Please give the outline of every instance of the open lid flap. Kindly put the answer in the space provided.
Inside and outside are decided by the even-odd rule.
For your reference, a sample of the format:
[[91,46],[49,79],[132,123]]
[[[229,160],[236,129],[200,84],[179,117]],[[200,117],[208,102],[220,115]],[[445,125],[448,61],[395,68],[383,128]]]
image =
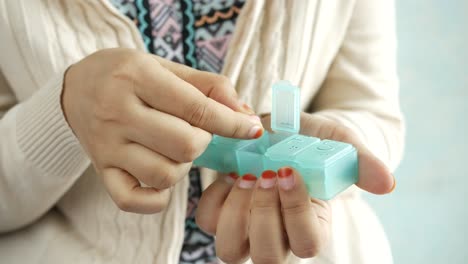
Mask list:
[[271,123],[271,127],[274,132],[283,132],[295,134],[299,133],[300,125],[300,89],[287,81],[279,81],[272,86],[272,104]]

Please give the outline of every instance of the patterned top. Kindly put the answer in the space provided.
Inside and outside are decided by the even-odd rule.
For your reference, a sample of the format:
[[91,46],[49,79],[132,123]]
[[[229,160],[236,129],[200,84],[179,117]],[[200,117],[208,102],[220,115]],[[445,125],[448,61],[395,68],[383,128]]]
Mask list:
[[[245,0],[111,0],[115,7],[128,17],[134,21],[142,36],[147,51],[173,61],[180,63],[202,70],[219,73],[222,68],[229,41],[233,32],[236,20]],[[201,193],[200,174],[199,169],[193,167],[189,174],[190,181],[188,206],[186,215],[185,236],[179,263],[184,264],[193,263],[197,264],[210,263],[217,263],[214,245],[214,238],[200,230],[195,222],[195,213]]]
[[236,19],[245,1],[244,0],[122,0],[110,0],[114,5],[123,13],[135,22],[143,38],[147,51],[173,61],[191,66],[203,70],[219,73],[222,68],[228,44],[234,29]]

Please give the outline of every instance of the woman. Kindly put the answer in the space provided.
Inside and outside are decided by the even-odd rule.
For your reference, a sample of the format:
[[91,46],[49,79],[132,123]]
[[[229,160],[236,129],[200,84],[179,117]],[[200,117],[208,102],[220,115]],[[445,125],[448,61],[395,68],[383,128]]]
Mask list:
[[[232,264],[251,258],[255,263],[298,263],[303,259],[304,263],[391,263],[391,255],[383,232],[376,218],[359,196],[357,189],[350,189],[329,202],[308,198],[300,175],[292,168],[286,167],[277,172],[265,171],[258,181],[250,176],[220,176],[214,183],[207,174],[200,179],[204,187],[213,182],[203,194],[194,221],[200,183],[199,170],[190,164],[206,148],[212,133],[244,139],[259,137],[269,122],[271,84],[283,78],[301,87],[302,102],[301,134],[350,142],[359,150],[359,188],[381,195],[393,190],[396,182],[391,174],[401,158],[403,146],[403,126],[398,99],[398,84],[395,67],[394,3],[365,0],[335,2],[331,1],[142,1],[10,1],[2,0],[0,31],[2,36],[0,58],[2,76],[0,100],[3,117],[0,122],[0,200],[0,232],[6,232],[0,239],[0,254],[7,263],[90,263],[198,263],[215,262],[213,242],[219,259]],[[274,184],[266,184],[266,179],[274,179]],[[217,236],[216,243],[208,233]]]

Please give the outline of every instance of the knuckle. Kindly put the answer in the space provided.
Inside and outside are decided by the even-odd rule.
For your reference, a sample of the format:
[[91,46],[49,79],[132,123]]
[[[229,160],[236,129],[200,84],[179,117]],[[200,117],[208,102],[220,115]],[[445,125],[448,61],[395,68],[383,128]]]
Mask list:
[[226,76],[212,73],[208,73],[209,75],[210,88],[207,94],[207,97],[214,99],[216,101],[218,101],[224,97],[228,96],[229,97],[237,97],[236,92],[232,83],[230,79]]
[[199,148],[197,145],[197,144],[194,139],[188,139],[190,140],[186,140],[183,145],[182,156],[182,161],[185,162],[190,162],[194,160],[199,156],[200,152]]
[[228,249],[224,247],[220,247],[218,251],[217,252],[218,256],[223,262],[230,263],[236,263],[245,258],[245,254],[243,254],[239,251],[231,249]]
[[[148,62],[148,56],[140,52],[130,51],[129,51],[125,51],[121,53],[117,61],[110,71],[110,73],[108,76],[107,81],[113,83],[112,91],[116,94],[120,94],[117,92],[115,92],[115,86],[128,90],[136,88],[140,82],[139,79],[143,77],[139,74]],[[122,86],[115,85],[122,82],[126,84]]]
[[315,242],[317,241],[307,239],[309,240],[302,241],[300,245],[292,246],[291,250],[297,257],[302,258],[311,258],[317,256],[320,250],[319,244]]
[[[227,208],[234,209],[238,210],[239,205],[238,201],[234,199],[230,199],[228,195],[228,198],[225,199],[223,206],[223,208]],[[248,210],[252,209],[249,206]]]
[[181,178],[189,174],[189,172],[192,166],[192,163],[182,163],[177,166],[175,174],[177,175],[177,178]]
[[118,159],[118,155],[116,149],[119,150],[121,147],[121,134],[115,130],[110,131],[113,126],[107,126],[100,124],[94,120],[90,120],[87,129],[88,129],[87,134],[84,138],[83,142],[83,146],[91,160],[94,164],[101,167],[110,166],[115,166],[115,160]]
[[207,123],[210,117],[209,114],[207,102],[205,100],[201,102],[194,102],[187,107],[186,110],[185,117],[186,115],[186,121],[187,121],[191,124],[198,127],[202,126]]
[[143,53],[134,51],[135,50],[128,49],[120,51],[120,55],[118,61],[113,69],[115,73],[127,73],[129,69],[133,68],[136,65],[138,65],[142,63],[146,58],[146,57]]
[[288,215],[295,216],[293,215],[303,214],[309,211],[312,207],[310,203],[308,201],[307,203],[303,203],[294,205],[286,206],[283,205],[282,210],[284,215]]
[[203,152],[207,147],[210,143],[212,139],[212,135],[209,133],[203,130],[199,129],[194,132],[194,138],[197,139],[197,143],[199,144],[200,151]]
[[198,213],[201,210],[197,210],[197,214],[196,215],[195,220],[197,224],[204,232],[212,235],[216,234],[216,222],[212,219]]
[[134,205],[130,195],[126,195],[122,194],[115,197],[114,200],[118,208],[122,210],[122,211],[131,212],[133,211]]
[[158,213],[166,209],[169,203],[169,195],[165,195],[164,199],[160,199],[162,200],[156,204],[153,210],[154,213]]
[[276,200],[260,199],[256,198],[254,201],[252,210],[254,210],[260,213],[267,213],[273,211],[279,210],[279,204]]
[[162,180],[162,176],[166,177],[164,170],[161,169],[161,165],[157,162],[153,162],[153,163],[140,164],[141,168],[139,172],[138,171],[139,175],[136,176],[138,179],[152,187],[158,187]]
[[163,167],[165,168],[159,170],[158,178],[157,182],[154,187],[164,189],[168,188],[172,186],[177,182],[178,178],[177,176],[176,178],[176,169],[171,165],[167,166]]
[[331,207],[329,203],[328,202],[317,199],[313,198],[315,199],[311,199],[311,206],[314,210],[316,212],[322,212],[327,213],[327,216],[331,211]]
[[100,91],[96,96],[96,100],[93,111],[95,119],[101,121],[116,121],[120,119],[122,114],[122,111],[118,104],[107,91]]
[[349,129],[343,125],[337,125],[333,127],[333,128],[330,135],[330,138],[333,139],[340,141],[344,141],[348,139],[349,139],[350,133]]
[[278,263],[279,264],[284,263],[281,259],[275,256],[271,255],[268,254],[272,252],[265,252],[265,254],[252,254],[251,257],[253,263],[258,264],[274,264]]
[[226,89],[232,89],[232,85],[231,81],[228,77],[224,75],[220,75],[216,74],[215,76],[214,74],[214,81],[213,79],[215,86],[217,86]]
[[202,143],[195,135],[191,135],[186,138],[183,143],[182,156],[182,161],[185,162],[190,162],[194,160],[200,155],[203,150],[200,143]]
[[151,211],[147,212],[147,214],[159,213],[165,210],[167,206],[167,204],[158,204],[158,205],[154,207]]
[[170,166],[169,172],[170,174],[170,178],[168,181],[169,186],[172,186],[176,184],[182,178],[188,174],[192,164],[190,163],[181,163],[179,164]]
[[301,120],[300,118],[301,126],[301,131],[302,131],[309,135],[314,136],[321,136],[317,134],[318,130],[317,128],[319,125],[321,120],[314,116],[307,116],[307,114],[301,113]]
[[184,116],[186,121],[193,125],[195,125],[200,121],[204,114],[203,112],[205,111],[205,107],[202,103],[198,102],[193,102],[190,104],[186,106]]

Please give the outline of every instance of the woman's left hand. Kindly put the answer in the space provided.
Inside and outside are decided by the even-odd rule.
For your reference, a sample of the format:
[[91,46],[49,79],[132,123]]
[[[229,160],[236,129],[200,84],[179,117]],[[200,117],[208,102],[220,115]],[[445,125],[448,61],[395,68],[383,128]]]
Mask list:
[[[204,231],[216,235],[216,251],[219,258],[227,263],[237,263],[242,262],[251,257],[254,263],[284,263],[290,250],[300,258],[315,257],[328,242],[331,230],[331,209],[327,202],[318,199],[310,198],[302,178],[297,171],[289,167],[284,167],[277,171],[265,171],[258,180],[252,175],[245,175],[239,178],[235,174],[223,175],[203,192],[197,212],[197,223]],[[357,148],[359,157],[359,180],[356,185],[363,189],[372,193],[381,194],[391,192],[395,186],[394,178],[384,164],[371,154],[352,132],[347,128],[329,120],[309,114],[301,114],[301,134],[351,143]],[[262,119],[265,128],[269,127],[270,120],[268,116]]]

